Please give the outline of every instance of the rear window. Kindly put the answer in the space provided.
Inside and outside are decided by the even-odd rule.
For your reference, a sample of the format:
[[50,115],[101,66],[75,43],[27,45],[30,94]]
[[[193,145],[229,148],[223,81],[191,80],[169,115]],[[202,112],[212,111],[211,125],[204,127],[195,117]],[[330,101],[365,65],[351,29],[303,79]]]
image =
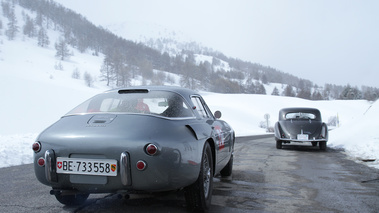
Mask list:
[[183,98],[179,95],[175,93],[166,91],[130,91],[120,91],[118,92],[110,92],[97,95],[78,106],[65,115],[69,115],[95,113],[108,113],[125,114],[129,113],[140,114],[149,114],[167,117],[195,117],[191,109]]
[[287,113],[285,116],[285,117],[287,120],[290,119],[304,119],[308,120],[311,119],[313,120],[317,118],[317,116],[316,115],[312,113],[296,112],[290,112],[292,113]]

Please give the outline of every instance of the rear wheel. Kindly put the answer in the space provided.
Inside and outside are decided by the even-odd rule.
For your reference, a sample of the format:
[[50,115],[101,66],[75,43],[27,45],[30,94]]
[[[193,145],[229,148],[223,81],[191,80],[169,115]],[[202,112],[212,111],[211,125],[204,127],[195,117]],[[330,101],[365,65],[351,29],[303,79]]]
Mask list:
[[204,211],[210,208],[211,202],[213,186],[213,162],[212,153],[210,145],[207,142],[204,146],[201,163],[199,176],[196,182],[189,186],[185,188],[185,198],[188,206],[191,210]]
[[278,140],[277,142],[276,140],[276,148],[278,149],[282,149],[282,141]]
[[88,193],[84,194],[80,194],[68,195],[55,194],[56,199],[61,203],[68,206],[80,205],[84,203],[87,199],[89,195]]

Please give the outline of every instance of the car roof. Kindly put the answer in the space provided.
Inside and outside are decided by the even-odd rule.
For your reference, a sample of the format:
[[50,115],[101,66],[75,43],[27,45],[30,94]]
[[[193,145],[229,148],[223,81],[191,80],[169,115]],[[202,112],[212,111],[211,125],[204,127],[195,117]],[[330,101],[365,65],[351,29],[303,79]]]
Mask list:
[[107,92],[121,92],[136,91],[141,90],[141,91],[145,90],[150,91],[165,91],[174,92],[181,95],[182,96],[186,99],[188,99],[193,95],[197,95],[201,96],[196,91],[189,89],[176,86],[134,86],[132,87],[118,88],[106,91]]
[[284,108],[279,111],[279,120],[285,120],[285,115],[292,112],[296,112],[311,113],[316,115],[317,119],[317,120],[321,120],[321,115],[320,111],[316,108],[300,107],[293,107],[291,108]]

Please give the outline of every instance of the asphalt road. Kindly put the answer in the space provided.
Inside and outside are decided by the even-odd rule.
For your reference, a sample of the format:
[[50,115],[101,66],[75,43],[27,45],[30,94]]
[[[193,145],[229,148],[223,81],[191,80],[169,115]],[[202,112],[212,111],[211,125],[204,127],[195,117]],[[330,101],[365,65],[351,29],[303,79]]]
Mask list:
[[[211,212],[379,212],[379,170],[348,160],[341,150],[327,149],[327,151],[321,151],[316,147],[287,145],[281,150],[276,150],[274,137],[241,137],[236,140],[233,174],[231,178],[215,178]],[[116,194],[101,194],[91,195],[84,205],[73,207],[66,207],[58,202],[49,192],[50,188],[39,183],[34,176],[33,167],[30,163],[26,165],[4,168],[0,169],[0,212],[118,212],[187,212],[184,199],[182,193],[170,193],[151,196],[132,196],[128,199],[120,199]]]

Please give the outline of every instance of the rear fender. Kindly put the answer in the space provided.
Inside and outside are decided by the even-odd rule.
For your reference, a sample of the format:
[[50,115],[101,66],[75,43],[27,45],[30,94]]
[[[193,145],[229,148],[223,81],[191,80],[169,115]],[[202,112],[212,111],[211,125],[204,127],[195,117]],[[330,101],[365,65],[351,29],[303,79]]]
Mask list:
[[328,128],[326,124],[324,122],[322,125],[321,131],[321,135],[323,135],[327,142],[328,140]]
[[278,122],[276,122],[274,131],[275,135],[275,138],[278,140],[280,140],[281,136],[281,132],[282,132],[280,125],[280,123]]
[[186,127],[190,129],[194,134],[197,140],[202,140],[208,138],[211,134],[211,130],[207,124],[202,124],[198,123],[200,124],[187,124]]

